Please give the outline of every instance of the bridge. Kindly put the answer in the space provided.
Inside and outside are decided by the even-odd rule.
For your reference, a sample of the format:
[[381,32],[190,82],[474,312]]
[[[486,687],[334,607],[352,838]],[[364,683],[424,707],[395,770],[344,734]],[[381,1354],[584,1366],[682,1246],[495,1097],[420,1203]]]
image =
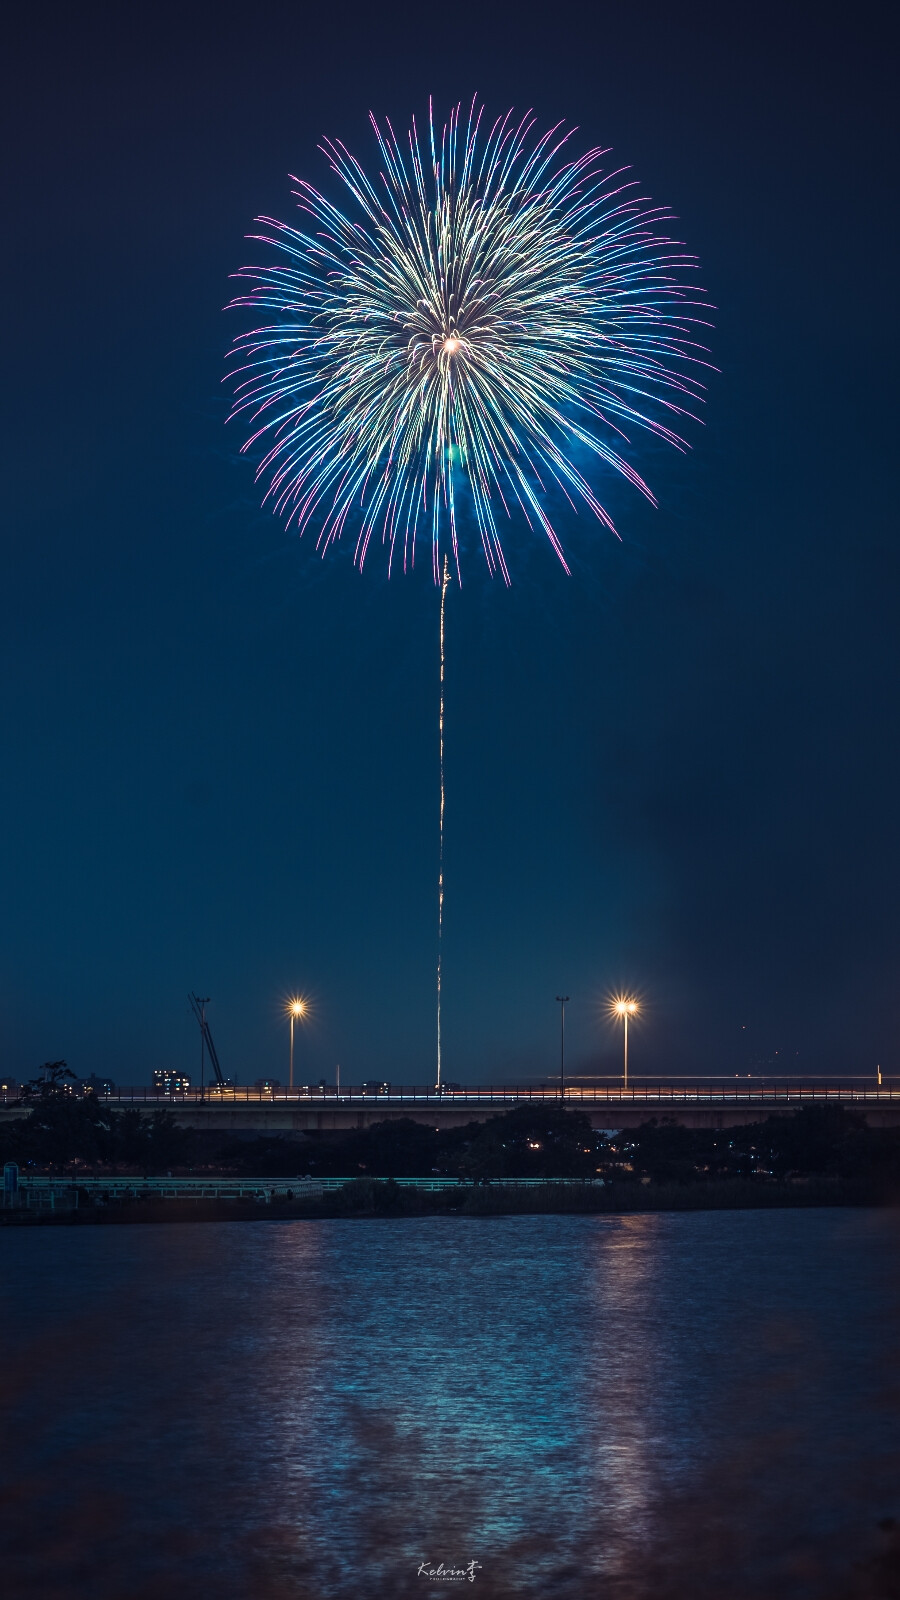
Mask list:
[[[333,1086],[300,1089],[215,1087],[172,1092],[125,1088],[100,1100],[119,1110],[136,1109],[145,1114],[161,1109],[171,1110],[180,1126],[216,1132],[251,1131],[261,1135],[363,1129],[377,1122],[407,1118],[435,1127],[454,1127],[489,1118],[523,1105],[564,1107],[585,1113],[595,1129],[628,1129],[652,1118],[669,1119],[691,1127],[718,1128],[759,1121],[772,1114],[787,1113],[806,1105],[837,1104],[862,1114],[870,1126],[900,1126],[900,1085],[875,1084],[871,1077],[840,1081],[832,1079],[674,1079],[656,1082],[640,1080],[626,1087],[619,1081],[571,1082],[561,1097],[559,1087],[526,1085],[475,1086],[437,1091],[432,1087],[366,1086],[337,1089]],[[30,1107],[24,1102],[0,1105],[0,1121],[26,1115]]]

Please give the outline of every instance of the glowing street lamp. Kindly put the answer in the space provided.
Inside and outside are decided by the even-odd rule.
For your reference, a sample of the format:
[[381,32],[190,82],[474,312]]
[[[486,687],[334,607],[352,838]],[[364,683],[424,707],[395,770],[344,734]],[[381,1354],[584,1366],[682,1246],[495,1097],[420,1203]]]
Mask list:
[[624,1061],[623,1088],[627,1090],[628,1082],[628,1025],[629,1017],[633,1017],[638,1011],[638,1002],[631,997],[618,997],[611,1004],[611,1011],[614,1016],[622,1018],[624,1025]]
[[306,1014],[307,1008],[306,1002],[298,998],[294,998],[289,1002],[287,1009],[290,1020],[290,1054],[289,1077],[289,1088],[293,1090],[294,1076],[294,1028],[295,1020],[301,1018]]

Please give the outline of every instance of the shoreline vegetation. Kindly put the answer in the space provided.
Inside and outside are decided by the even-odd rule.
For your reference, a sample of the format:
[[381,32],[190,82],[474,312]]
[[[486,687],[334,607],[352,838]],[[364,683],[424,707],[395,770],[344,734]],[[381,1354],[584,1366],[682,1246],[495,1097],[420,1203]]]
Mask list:
[[279,1220],[446,1216],[477,1218],[524,1215],[621,1215],[653,1212],[841,1207],[881,1207],[900,1204],[900,1197],[867,1180],[827,1179],[760,1184],[751,1179],[728,1179],[703,1185],[667,1184],[553,1184],[521,1188],[499,1181],[434,1190],[398,1184],[392,1179],[357,1178],[319,1195],[292,1196],[289,1189],[238,1198],[160,1198],[156,1193],[103,1199],[81,1189],[77,1208],[55,1210],[17,1208],[0,1211],[0,1226],[53,1226]]

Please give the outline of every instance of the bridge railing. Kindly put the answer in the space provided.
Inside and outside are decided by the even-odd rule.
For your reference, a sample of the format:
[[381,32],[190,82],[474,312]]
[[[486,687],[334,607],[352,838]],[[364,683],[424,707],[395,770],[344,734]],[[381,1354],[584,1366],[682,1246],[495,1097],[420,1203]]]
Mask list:
[[[300,1088],[214,1087],[168,1091],[149,1088],[124,1088],[97,1098],[113,1106],[143,1106],[150,1107],[251,1105],[308,1108],[358,1105],[367,1108],[426,1104],[431,1106],[456,1107],[510,1106],[524,1102],[559,1105],[561,1097],[558,1085],[475,1085],[438,1091],[432,1086],[394,1086],[378,1091],[361,1086]],[[605,1104],[728,1104],[736,1102],[759,1104],[791,1104],[826,1101],[867,1104],[900,1100],[900,1085],[874,1084],[871,1079],[837,1080],[740,1080],[644,1081],[624,1086],[616,1081],[567,1084],[564,1099],[571,1106]]]

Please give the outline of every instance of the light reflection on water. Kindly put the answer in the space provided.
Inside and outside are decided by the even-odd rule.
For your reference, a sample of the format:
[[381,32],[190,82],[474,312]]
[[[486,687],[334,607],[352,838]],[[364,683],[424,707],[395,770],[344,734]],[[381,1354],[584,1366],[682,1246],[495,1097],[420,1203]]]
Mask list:
[[603,1217],[460,1218],[7,1230],[0,1238],[6,1299],[1,1337],[6,1495],[5,1595],[244,1599],[406,1596],[431,1592],[419,1562],[482,1563],[475,1579],[481,1595],[659,1597],[828,1594],[852,1554],[864,1555],[878,1518],[897,1513],[895,1216],[889,1213],[808,1210]]

